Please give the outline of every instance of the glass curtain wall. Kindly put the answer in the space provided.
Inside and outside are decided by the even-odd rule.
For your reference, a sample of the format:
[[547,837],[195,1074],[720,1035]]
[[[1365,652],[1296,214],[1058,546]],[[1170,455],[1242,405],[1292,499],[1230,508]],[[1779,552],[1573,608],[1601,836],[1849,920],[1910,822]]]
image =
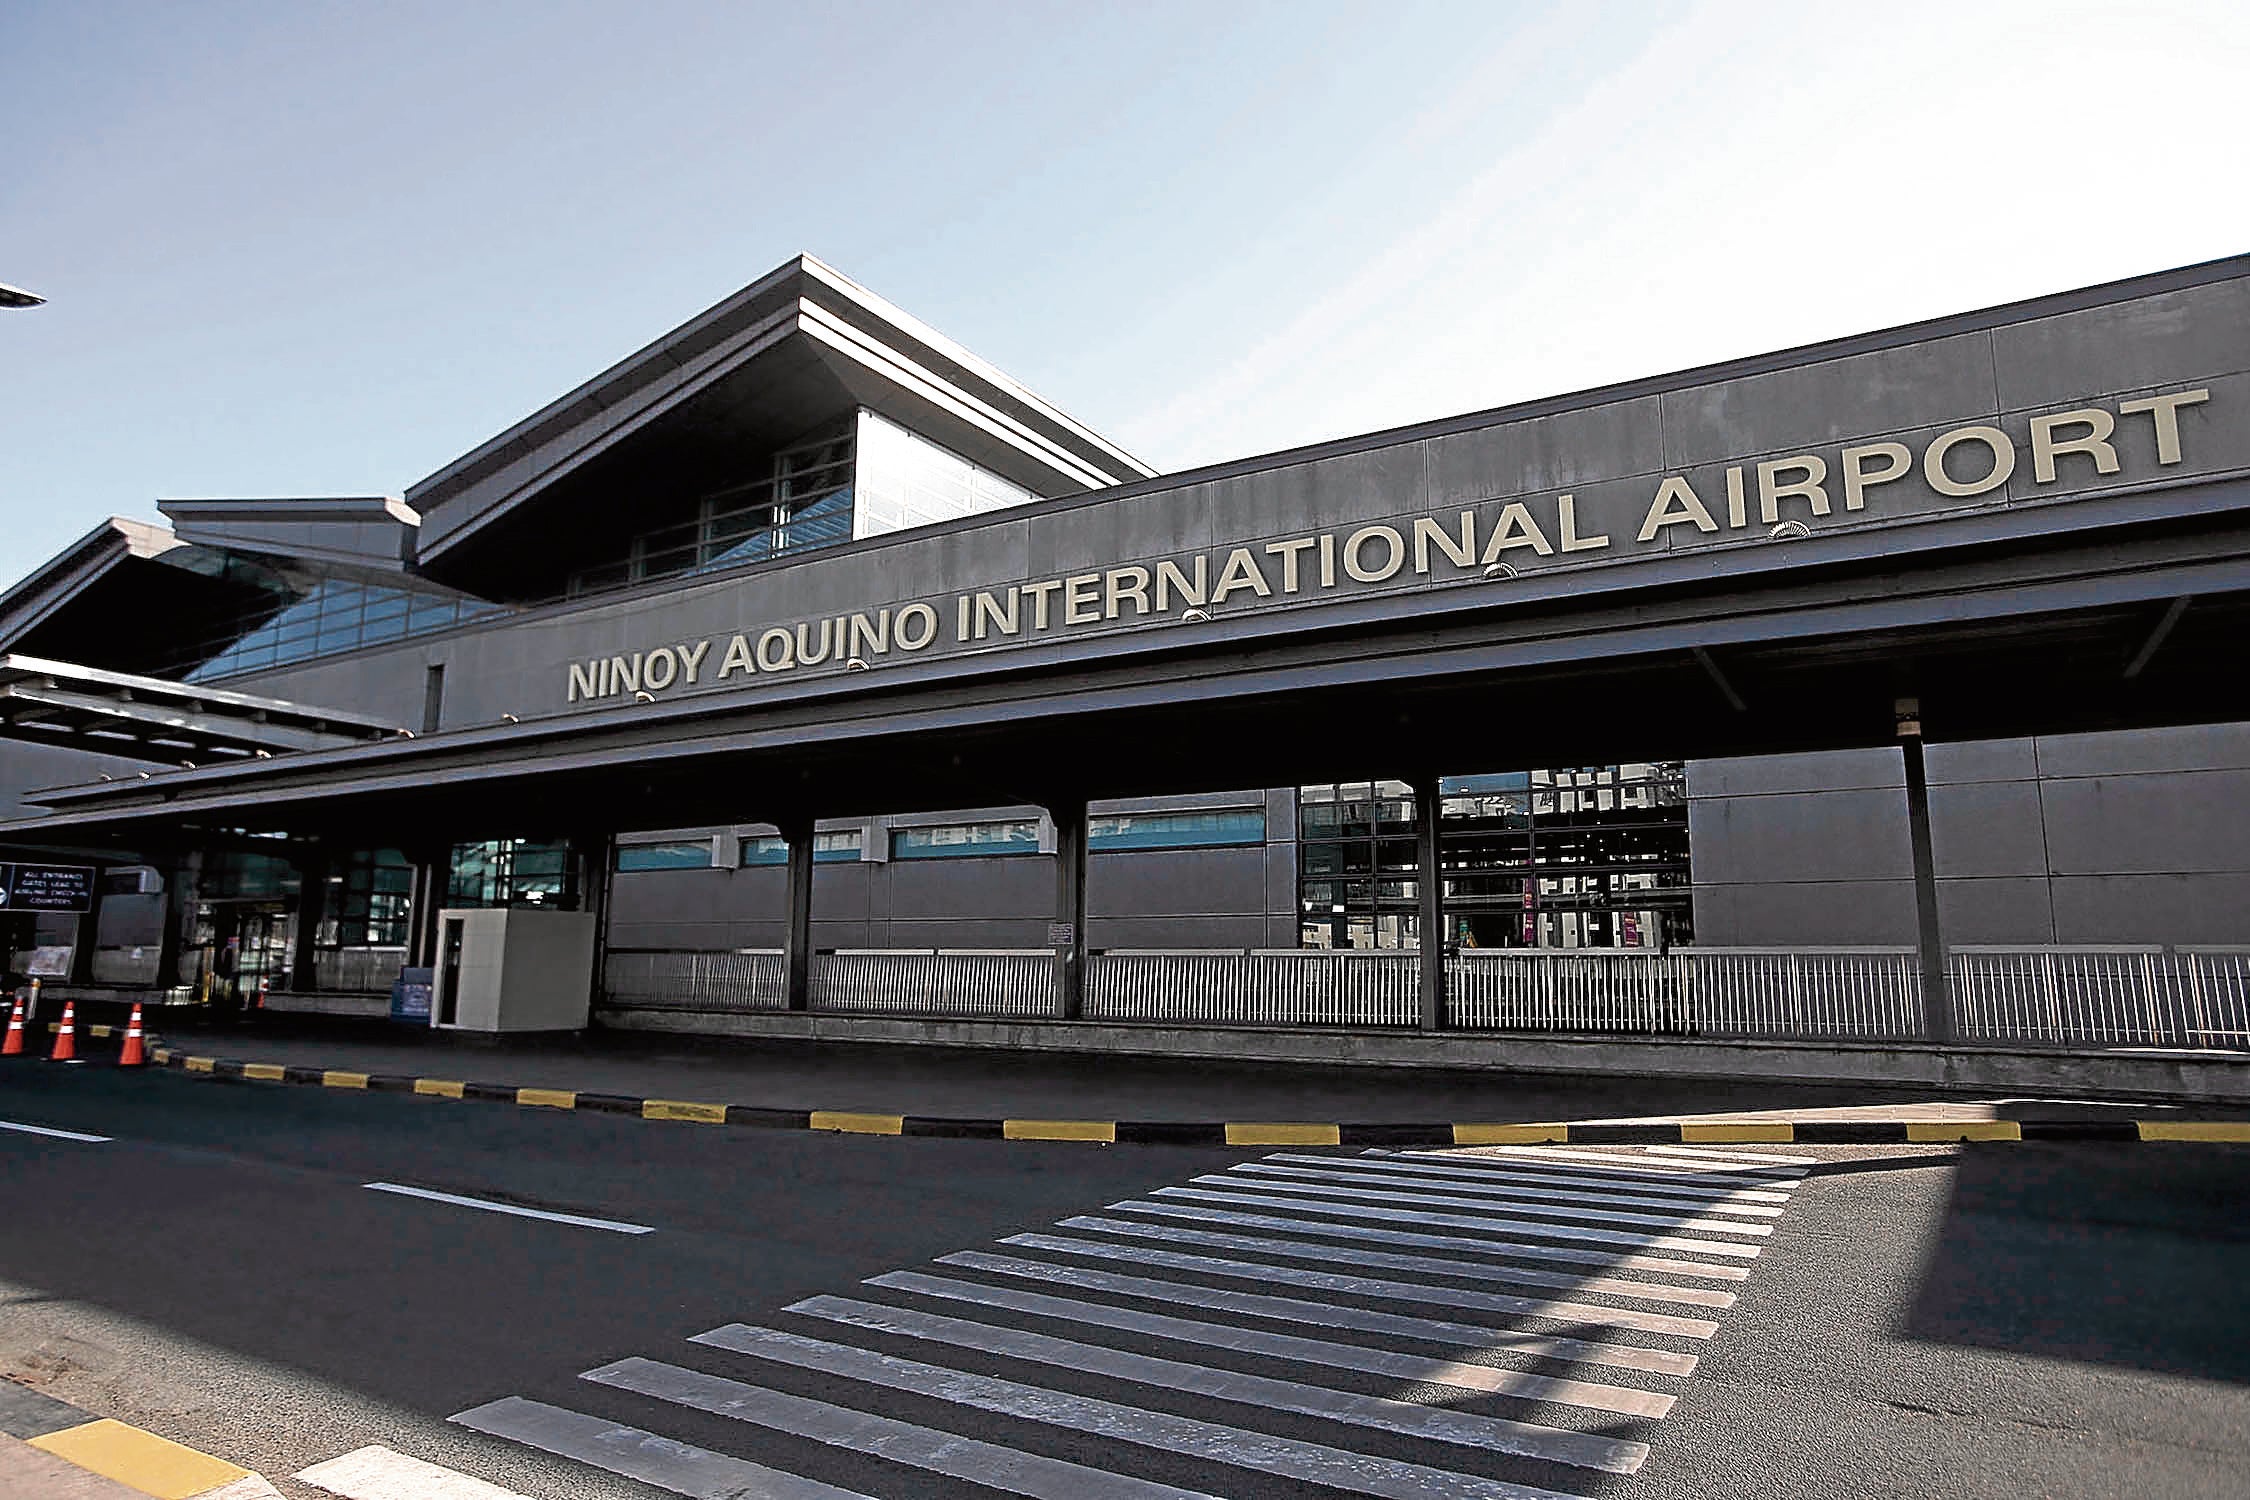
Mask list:
[[[1690,942],[1692,930],[1684,764],[1658,762],[1443,777],[1439,837],[1448,942],[1466,947],[1667,948]],[[1374,781],[1300,788],[1300,943],[1310,947],[1396,948],[1418,946],[1419,844],[1411,789],[1402,781]]]

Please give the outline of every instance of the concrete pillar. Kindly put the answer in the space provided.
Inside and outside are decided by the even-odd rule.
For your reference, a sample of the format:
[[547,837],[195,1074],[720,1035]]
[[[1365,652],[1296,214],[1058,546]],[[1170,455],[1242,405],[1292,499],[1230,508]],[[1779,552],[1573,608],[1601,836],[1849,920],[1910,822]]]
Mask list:
[[794,1012],[808,1011],[810,1007],[811,914],[814,871],[814,825],[811,819],[779,825],[787,846],[785,915],[783,938],[785,1009]]
[[1084,797],[1050,798],[1047,810],[1055,830],[1056,890],[1053,921],[1048,936],[1058,955],[1058,1008],[1061,1019],[1076,1020],[1083,1017],[1086,942],[1087,804]]
[[445,905],[449,885],[452,853],[450,844],[405,851],[412,862],[414,871],[410,897],[410,929],[407,967],[430,968],[436,965],[439,936],[439,912]]
[[290,987],[294,992],[307,993],[318,989],[317,959],[319,925],[324,920],[328,869],[327,850],[317,842],[294,860],[299,878],[300,892],[293,934],[290,979]]
[[1419,978],[1421,1029],[1428,1031],[1442,1030],[1446,1023],[1445,921],[1439,835],[1441,814],[1440,781],[1435,774],[1412,777],[1418,845],[1419,943]]
[[200,860],[194,856],[181,856],[162,867],[165,902],[160,926],[158,960],[154,982],[158,991],[169,991],[181,985],[181,958],[186,939],[187,925],[193,920],[195,875]]
[[74,928],[72,964],[69,982],[75,986],[88,986],[94,982],[94,955],[98,940],[99,918],[102,901],[101,883],[104,872],[102,867],[96,865],[88,911],[78,915]]
[[1899,699],[1895,711],[1903,762],[1917,913],[1917,934],[1926,1038],[1934,1045],[1953,1042],[1954,1028],[1941,932],[1929,814],[1925,762],[1918,699]]
[[606,963],[609,915],[616,860],[614,835],[604,832],[575,836],[570,840],[573,852],[572,867],[578,872],[577,887],[578,909],[590,914],[593,920],[592,964],[588,980],[590,1012],[598,1011],[606,998]]

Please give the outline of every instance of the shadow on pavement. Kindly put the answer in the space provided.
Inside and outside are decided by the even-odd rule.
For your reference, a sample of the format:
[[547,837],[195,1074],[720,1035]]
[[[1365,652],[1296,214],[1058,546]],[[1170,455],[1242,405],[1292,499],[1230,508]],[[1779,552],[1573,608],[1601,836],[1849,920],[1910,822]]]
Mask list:
[[[1902,1333],[1914,1339],[2241,1384],[2250,1383],[2250,1147],[2027,1145],[1972,1146],[1960,1152],[1951,1197]],[[1881,1162],[1834,1163],[1840,1171],[1907,1163],[1894,1157]]]

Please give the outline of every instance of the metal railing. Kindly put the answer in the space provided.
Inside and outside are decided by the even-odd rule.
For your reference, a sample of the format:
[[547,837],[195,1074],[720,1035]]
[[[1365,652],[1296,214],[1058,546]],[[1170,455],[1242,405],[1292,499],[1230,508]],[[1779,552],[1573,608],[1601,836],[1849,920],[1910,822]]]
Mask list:
[[1912,948],[1836,947],[1815,949],[1709,948],[1672,950],[1502,949],[1465,951],[1448,963],[1448,1023],[1460,1029],[1735,1036],[1909,1038],[1923,1035],[1919,973]]
[[620,1009],[658,1009],[717,1013],[775,1011],[787,1007],[782,951],[750,949],[707,951],[610,949],[606,954],[603,975],[608,1006]]
[[[1547,949],[1467,950],[1447,959],[1446,1025],[1455,1031],[1795,1039],[1921,1040],[1927,1036],[1918,954],[1906,946],[1821,948]],[[2079,947],[1987,945],[1952,949],[1947,977],[1957,1037],[1965,1043],[2182,1047],[2250,1051],[2250,947]],[[1414,950],[1108,950],[1086,956],[1084,1019],[1136,1023],[1410,1029],[1420,1022],[1419,955]],[[1054,1019],[1061,1015],[1058,954],[1042,950],[840,950],[811,956],[809,1008],[825,1013]],[[779,950],[610,950],[604,974],[608,1007],[717,1013],[785,1010],[784,962]]]
[[318,989],[324,992],[389,994],[406,960],[406,949],[402,946],[322,950],[317,954],[315,974]]
[[1959,1036],[1962,1040],[2237,1049],[2250,1045],[2250,947],[2185,947],[2169,951],[2153,946],[1974,946],[1952,948],[1949,974]]
[[840,950],[812,955],[809,1002],[814,1011],[916,1015],[1054,1018],[1059,1012],[1058,958],[1055,950]]
[[1112,950],[1087,956],[1084,1011],[1087,1019],[1227,1024],[1411,1027],[1419,1023],[1419,956],[1414,950]]

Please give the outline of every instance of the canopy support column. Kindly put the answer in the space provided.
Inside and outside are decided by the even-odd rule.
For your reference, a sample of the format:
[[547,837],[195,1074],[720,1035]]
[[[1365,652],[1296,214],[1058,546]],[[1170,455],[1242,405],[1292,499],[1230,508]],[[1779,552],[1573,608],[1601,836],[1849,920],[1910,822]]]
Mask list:
[[1055,830],[1056,890],[1053,921],[1049,931],[1049,943],[1058,953],[1058,1015],[1066,1021],[1083,1018],[1086,950],[1087,801],[1083,796],[1049,798],[1048,811]]
[[1917,936],[1925,1038],[1935,1045],[1954,1041],[1954,1027],[1940,924],[1919,701],[1903,697],[1894,704],[1897,732],[1902,752],[1917,915]]
[[1417,864],[1420,1028],[1425,1031],[1442,1030],[1446,1023],[1446,936],[1439,834],[1442,806],[1439,777],[1432,773],[1412,777],[1418,847]]
[[814,824],[810,818],[779,825],[787,846],[785,915],[783,939],[785,1008],[793,1013],[810,1010],[810,982],[812,890],[814,871]]

